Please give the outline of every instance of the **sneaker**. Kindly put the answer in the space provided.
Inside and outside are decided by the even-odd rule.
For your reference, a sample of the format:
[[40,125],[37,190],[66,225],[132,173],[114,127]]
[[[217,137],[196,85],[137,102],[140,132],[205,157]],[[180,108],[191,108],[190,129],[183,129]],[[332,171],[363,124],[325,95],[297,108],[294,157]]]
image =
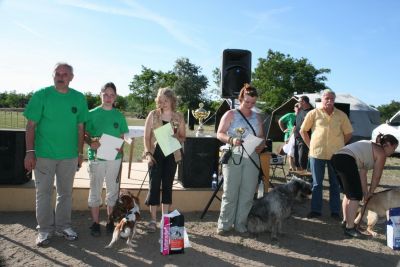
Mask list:
[[156,232],[156,226],[157,228],[156,223],[155,221],[150,221],[147,226],[147,232],[152,233]]
[[92,236],[97,237],[101,235],[100,226],[100,224],[99,224],[95,222],[94,222],[90,228],[91,232],[90,233]]
[[353,227],[354,228],[345,228],[344,230],[344,234],[350,237],[358,238],[361,237],[361,233]]
[[110,222],[106,224],[106,229],[107,233],[112,234],[114,230],[114,223],[112,222]]
[[340,215],[338,214],[340,213],[332,212],[331,214],[331,218],[337,221],[342,221],[342,219]]
[[78,234],[71,228],[67,228],[61,231],[58,230],[55,232],[57,236],[63,236],[66,240],[73,241],[78,239]]
[[312,211],[311,212],[307,214],[307,218],[316,218],[321,217],[321,213]]
[[49,233],[45,232],[39,232],[36,239],[36,245],[41,247],[44,246],[48,245],[50,242],[51,235]]
[[227,236],[231,234],[231,231],[222,229],[217,229],[217,235],[223,236]]
[[346,224],[347,224],[345,220],[342,220],[341,222],[341,226],[342,228],[346,228]]

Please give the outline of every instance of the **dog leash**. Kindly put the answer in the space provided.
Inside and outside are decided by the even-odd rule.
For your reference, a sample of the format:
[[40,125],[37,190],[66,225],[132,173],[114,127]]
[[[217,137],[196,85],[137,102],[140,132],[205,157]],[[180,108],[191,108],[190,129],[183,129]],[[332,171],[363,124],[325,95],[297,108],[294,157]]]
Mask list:
[[145,181],[149,173],[149,170],[147,170],[146,174],[143,180],[142,181],[141,185],[136,196],[139,200],[139,196],[141,192]]
[[356,229],[359,229],[360,226],[364,215],[369,201],[373,196],[373,194],[366,202],[363,206],[363,207],[361,211],[361,215],[360,220],[356,225]]

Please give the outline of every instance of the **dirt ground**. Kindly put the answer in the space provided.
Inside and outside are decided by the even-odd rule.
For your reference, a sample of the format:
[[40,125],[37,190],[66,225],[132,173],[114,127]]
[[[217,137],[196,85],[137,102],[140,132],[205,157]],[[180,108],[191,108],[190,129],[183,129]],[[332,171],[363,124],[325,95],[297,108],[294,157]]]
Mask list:
[[[105,234],[105,221],[102,222],[102,236],[97,238],[91,237],[88,229],[91,224],[89,212],[73,212],[73,226],[80,235],[78,241],[67,241],[59,237],[54,237],[50,245],[45,248],[40,248],[35,245],[36,230],[35,214],[31,212],[0,212],[0,266],[375,266],[400,266],[400,251],[394,251],[386,246],[386,227],[384,223],[377,225],[376,229],[379,234],[376,238],[366,237],[359,239],[346,238],[338,222],[330,218],[327,203],[327,186],[324,195],[324,213],[321,219],[305,219],[309,209],[309,200],[295,205],[293,217],[289,218],[283,228],[285,235],[279,237],[279,241],[272,242],[268,232],[257,237],[244,237],[233,234],[229,236],[219,236],[215,234],[218,212],[208,212],[201,221],[199,213],[185,213],[185,223],[189,236],[191,247],[186,249],[184,254],[161,256],[159,250],[159,233],[146,233],[144,222],[148,220],[148,215],[146,211],[143,220],[139,225],[134,249],[128,248],[121,239],[114,249],[104,249],[105,245],[110,241],[111,237]],[[380,190],[400,185],[398,180],[400,169],[399,160],[387,167],[388,173],[382,178]]]

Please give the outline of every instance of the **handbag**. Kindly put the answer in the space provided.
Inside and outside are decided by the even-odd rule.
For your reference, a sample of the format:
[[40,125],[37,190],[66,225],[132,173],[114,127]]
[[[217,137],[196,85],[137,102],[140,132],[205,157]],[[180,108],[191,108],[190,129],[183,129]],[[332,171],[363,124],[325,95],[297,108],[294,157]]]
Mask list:
[[228,162],[232,155],[232,150],[230,149],[226,150],[224,150],[220,158],[219,163],[222,164],[228,164]]

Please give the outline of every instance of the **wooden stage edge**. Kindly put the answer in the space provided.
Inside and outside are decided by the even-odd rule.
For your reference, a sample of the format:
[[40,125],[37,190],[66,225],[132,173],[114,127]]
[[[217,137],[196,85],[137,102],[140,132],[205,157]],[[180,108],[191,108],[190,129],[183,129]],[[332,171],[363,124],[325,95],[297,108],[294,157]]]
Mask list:
[[[34,179],[22,185],[0,185],[0,211],[35,211],[35,188]],[[173,186],[173,203],[172,208],[186,212],[199,211],[203,211],[213,193],[212,188],[184,188],[178,180],[176,174]],[[148,210],[148,207],[144,204],[146,196],[148,192],[148,186],[147,163],[141,162],[135,162],[131,163],[131,178],[128,179],[129,163],[125,161],[123,164],[121,178],[121,189],[127,189],[135,195],[139,195],[140,205],[142,210]],[[87,170],[87,162],[86,161],[76,174],[73,187],[73,210],[80,210],[78,211],[88,210],[87,202],[89,190],[89,176]],[[220,202],[215,197],[208,211],[219,211],[220,207]],[[55,203],[55,192],[53,195],[53,203]],[[103,189],[103,200],[105,195],[105,189]],[[222,188],[218,194],[221,196]]]

